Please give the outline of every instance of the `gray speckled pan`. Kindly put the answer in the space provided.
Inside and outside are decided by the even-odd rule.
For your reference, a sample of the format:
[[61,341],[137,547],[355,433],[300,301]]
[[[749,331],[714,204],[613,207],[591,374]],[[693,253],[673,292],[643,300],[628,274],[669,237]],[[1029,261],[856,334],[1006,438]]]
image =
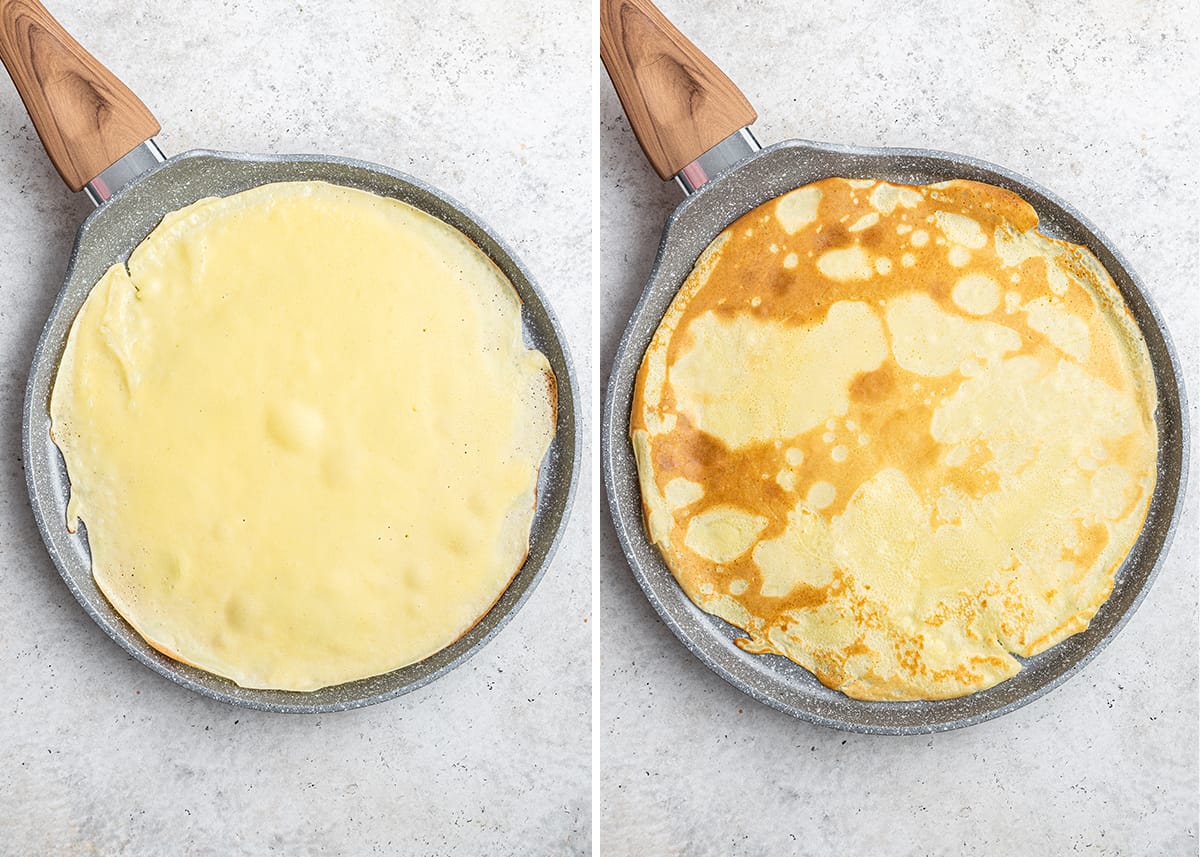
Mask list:
[[[66,279],[38,343],[29,380],[23,418],[24,463],[34,515],[48,550],[65,582],[90,616],[118,643],[142,663],[175,682],[214,699],[261,710],[284,712],[322,712],[354,708],[391,698],[421,686],[458,665],[494,636],[523,604],[547,568],[572,502],[582,443],[577,430],[578,390],[573,367],[556,321],[529,274],[508,247],[472,213],[441,192],[407,175],[369,163],[327,156],[257,156],[197,150],[165,160],[153,139],[160,125],[135,95],[80,46],[36,0],[5,4],[0,19],[0,55],[58,172],[72,190],[84,190],[98,207],[80,227]],[[109,604],[92,577],[85,527],[71,535],[65,527],[69,484],[63,458],[49,436],[49,394],[71,324],[92,286],[113,263],[123,262],[165,215],[206,197],[225,196],[275,181],[324,181],[398,199],[443,220],[473,241],[509,278],[522,300],[523,339],[546,355],[557,380],[557,427],[539,474],[537,501],[526,561],[488,613],[456,642],[425,660],[390,673],[311,692],[252,690],[167,657],[148,645]]]
[[[436,189],[385,167],[341,158],[317,156],[255,156],[194,150],[166,161],[120,191],[89,216],[79,231],[66,280],[38,344],[27,390],[23,426],[24,461],[33,510],[46,545],[69,588],[91,617],[130,654],[163,676],[206,696],[251,708],[282,712],[326,712],[368,705],[414,690],[457,666],[493,637],[522,605],[544,573],[555,548],[572,499],[579,464],[581,439],[577,432],[578,392],[573,366],[554,317],[525,268],[503,242],[475,216]],[[387,674],[310,692],[248,690],[217,676],[172,660],[152,648],[117,614],[93,582],[85,528],[72,536],[65,526],[69,485],[62,457],[49,436],[48,397],[70,325],[92,286],[111,264],[125,259],[166,214],[204,197],[229,195],[270,182],[322,180],[401,200],[440,218],[473,240],[511,280],[523,302],[522,320],[526,342],[545,353],[557,378],[557,432],[541,468],[528,560],[491,610],[458,641],[425,660]]]
[[[1188,454],[1188,436],[1182,382],[1176,357],[1160,317],[1124,258],[1081,214],[1049,192],[1010,171],[971,158],[926,150],[858,148],[791,140],[764,149],[708,181],[685,200],[669,217],[650,279],[619,346],[603,410],[602,460],[607,494],[616,530],[635,577],[664,622],[696,656],[727,680],[756,699],[792,715],[826,726],[867,733],[906,734],[934,732],[972,725],[1016,709],[1064,682],[1105,646],[1131,616],[1155,576],[1181,509]],[[762,203],[802,185],[830,176],[883,179],[915,185],[959,178],[991,183],[1018,193],[1037,209],[1044,234],[1089,247],[1112,275],[1148,344],[1158,389],[1158,474],[1147,520],[1134,548],[1119,570],[1111,597],[1099,610],[1087,630],[1024,662],[1020,674],[990,689],[950,701],[872,702],[854,700],[821,684],[812,674],[783,656],[747,654],[732,643],[742,631],[699,609],[684,595],[644,531],[635,462],[628,438],[634,380],[643,355],[666,309],[703,249],[733,220]]]

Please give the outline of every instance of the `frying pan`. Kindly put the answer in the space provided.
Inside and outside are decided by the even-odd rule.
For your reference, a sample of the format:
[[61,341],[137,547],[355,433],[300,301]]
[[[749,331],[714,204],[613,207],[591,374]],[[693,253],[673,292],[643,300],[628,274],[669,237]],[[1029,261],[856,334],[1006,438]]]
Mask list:
[[[617,349],[602,413],[602,460],[605,487],[615,528],[635,578],[664,622],[698,659],[748,695],[789,714],[822,725],[865,733],[916,734],[964,727],[1008,713],[1042,695],[1074,674],[1112,639],[1140,603],[1158,569],[1180,514],[1188,454],[1186,411],[1178,362],[1160,317],[1122,254],[1080,213],[1047,190],[1008,170],[970,157],[922,149],[862,148],[793,139],[761,149],[748,126],[757,118],[754,109],[733,83],[647,0],[601,0],[601,56],[642,149],[661,178],[674,178],[688,196],[668,218],[650,277]],[[989,183],[1015,191],[1037,210],[1044,234],[1088,247],[1109,271],[1147,342],[1157,386],[1158,473],[1148,515],[1136,544],[1117,573],[1112,593],[1085,631],[1024,662],[1019,674],[985,691],[950,700],[899,702],[858,701],[825,687],[803,668],[780,655],[750,655],[732,644],[742,631],[697,608],[683,593],[644,531],[635,459],[628,437],[634,382],[643,354],[671,301],[706,246],[733,220],[764,202],[810,182],[833,176],[880,179],[907,184],[925,184],[957,178]]]
[[[85,190],[97,207],[79,229],[65,280],[37,345],[28,382],[23,419],[23,455],[32,508],[47,549],[71,592],[100,627],[139,661],[166,677],[205,696],[254,709],[284,712],[324,712],[360,707],[412,691],[457,666],[493,637],[530,595],[550,561],[574,493],[580,455],[577,381],[558,324],[530,275],[508,246],[472,213],[434,187],[385,167],[340,157],[248,155],[196,150],[165,159],[152,138],[161,128],[139,99],[73,40],[36,0],[0,0],[0,56],[12,77],[54,165],[72,191]],[[49,436],[49,392],[72,321],[92,286],[112,263],[123,261],[167,213],[205,197],[233,194],[269,182],[320,180],[402,200],[450,224],[479,246],[513,283],[523,303],[522,320],[525,342],[545,353],[557,379],[557,428],[540,473],[528,558],[491,610],[459,640],[427,659],[390,673],[309,692],[253,690],[170,659],[150,647],[109,604],[92,579],[85,527],[73,536],[65,527],[69,485],[63,459]]]

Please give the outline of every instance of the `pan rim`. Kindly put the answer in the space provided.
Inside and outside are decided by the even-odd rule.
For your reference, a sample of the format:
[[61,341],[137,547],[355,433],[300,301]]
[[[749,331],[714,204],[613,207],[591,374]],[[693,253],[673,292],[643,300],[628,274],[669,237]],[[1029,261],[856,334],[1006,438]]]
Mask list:
[[[319,714],[360,708],[412,692],[462,665],[495,637],[526,603],[548,570],[568,526],[578,486],[582,454],[579,381],[563,327],[528,268],[507,242],[473,211],[439,189],[406,173],[365,160],[318,154],[255,154],[194,148],[174,156],[146,172],[87,215],[77,232],[64,279],[41,331],[31,359],[22,412],[22,458],[32,511],[47,553],[71,593],[94,622],[127,653],[162,677],[208,698],[247,709],[281,713]],[[57,505],[45,486],[37,484],[41,468],[35,459],[35,444],[54,443],[47,437],[33,437],[41,402],[39,368],[53,357],[46,388],[47,394],[62,350],[51,340],[53,327],[64,311],[89,230],[152,179],[187,162],[232,161],[249,167],[326,166],[362,171],[435,200],[462,219],[460,224],[409,199],[404,199],[461,232],[501,269],[521,298],[523,332],[535,324],[528,317],[529,297],[536,299],[535,311],[546,319],[536,328],[556,346],[565,378],[559,378],[556,436],[540,470],[557,467],[558,478],[545,502],[549,504],[549,532],[539,559],[530,567],[528,557],[493,604],[462,636],[430,657],[394,671],[309,692],[246,689],[209,672],[190,667],[153,650],[118,614],[115,622],[84,592],[50,533],[50,520]],[[358,696],[352,691],[419,666],[453,650],[446,660],[408,681]],[[332,694],[340,690],[349,691],[344,697],[321,703],[304,702],[315,694]],[[256,186],[285,179],[270,179],[252,184]],[[550,483],[539,476],[539,488]],[[90,562],[82,574],[91,577]],[[504,601],[511,591],[518,593],[509,601]]]
[[[1137,610],[1157,576],[1170,549],[1186,501],[1190,450],[1187,397],[1178,355],[1163,317],[1134,270],[1116,247],[1089,219],[1054,193],[1015,172],[980,159],[931,149],[850,146],[797,139],[773,144],[729,167],[681,202],[668,217],[650,273],[619,342],[609,374],[602,411],[601,458],[610,517],[628,567],[661,620],[694,656],[727,682],[758,701],[794,717],[826,727],[868,734],[909,735],[948,731],[995,719],[1038,699],[1075,675],[1110,643]],[[628,371],[635,357],[639,366],[645,343],[660,324],[660,314],[644,319],[656,291],[667,287],[659,283],[683,220],[710,195],[720,199],[735,174],[748,167],[796,150],[845,158],[938,161],[960,172],[972,170],[989,176],[980,180],[1011,187],[1024,197],[1030,192],[1045,199],[1095,238],[1123,270],[1161,338],[1178,405],[1178,442],[1170,445],[1160,434],[1160,473],[1146,522],[1154,512],[1162,480],[1163,449],[1178,449],[1179,466],[1171,508],[1161,511],[1167,518],[1161,541],[1136,592],[1106,633],[1064,670],[1010,702],[976,713],[937,721],[888,725],[829,716],[768,694],[731,670],[702,647],[732,648],[715,629],[734,627],[698,609],[681,591],[644,532],[639,500],[634,514],[624,504],[618,478],[626,479],[632,455],[628,440],[629,412],[625,405],[631,397],[634,372]],[[766,192],[749,205],[724,205],[721,209],[723,227],[748,210],[786,191],[823,177],[813,174],[785,189]],[[677,592],[669,604],[656,584],[664,572]],[[871,703],[849,700],[858,711],[874,706],[903,706],[909,703]],[[699,619],[695,640],[676,609],[691,619]],[[643,566],[643,555],[662,568],[651,570]],[[830,172],[825,174],[857,177],[851,173]],[[1124,561],[1116,574],[1119,581],[1126,565]],[[1156,411],[1165,397],[1160,388]],[[881,178],[878,172],[856,176]],[[682,281],[670,289],[672,298]],[[1164,368],[1155,364],[1156,376]],[[1143,525],[1139,542],[1148,527]]]

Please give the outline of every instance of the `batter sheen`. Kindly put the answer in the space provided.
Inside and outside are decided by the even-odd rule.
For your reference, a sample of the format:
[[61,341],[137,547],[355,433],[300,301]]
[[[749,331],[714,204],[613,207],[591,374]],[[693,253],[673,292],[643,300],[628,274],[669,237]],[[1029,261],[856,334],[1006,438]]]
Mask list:
[[456,640],[486,612],[506,587],[526,555],[538,469],[554,430],[553,380],[545,356],[522,345],[519,297],[493,264],[459,232],[401,202],[316,182],[268,185],[226,198],[203,200],[167,216],[123,265],[113,266],[92,290],[73,325],[50,399],[53,433],[67,463],[72,489],[67,524],[86,523],[95,580],[112,604],[151,645],[180,660],[254,688],[308,690],[382,673],[422,659]]
[[1107,273],[1086,249],[1040,236],[1034,209],[1008,191],[966,181],[918,187],[832,178],[799,189],[744,215],[714,240],[674,300],[647,351],[636,385],[631,425],[649,534],[691,600],[745,630],[743,649],[789,656],[847,695],[874,700],[955,697],[993,685],[1020,670],[1020,661],[1083,629],[1111,592],[1115,572],[1137,537],[1155,482],[1154,384],[1146,348]]

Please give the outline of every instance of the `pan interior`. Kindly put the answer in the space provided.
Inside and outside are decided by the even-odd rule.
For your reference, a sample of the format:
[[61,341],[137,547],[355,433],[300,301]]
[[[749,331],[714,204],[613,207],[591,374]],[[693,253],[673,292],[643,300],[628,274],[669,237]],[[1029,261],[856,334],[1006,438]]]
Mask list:
[[[668,224],[651,278],[624,336],[612,373],[604,413],[604,460],[606,483],[616,529],[638,581],[667,624],[693,652],[720,675],[759,700],[794,715],[826,725],[866,732],[917,733],[960,727],[1002,714],[1036,698],[1074,673],[1114,635],[1142,598],[1168,542],[1182,488],[1186,449],[1178,374],[1169,342],[1132,272],[1104,238],[1069,206],[1020,177],[992,165],[956,156],[919,150],[856,149],[797,141],[773,146],[705,186],[676,209]],[[1112,595],[1093,619],[1089,629],[1026,661],[1020,674],[988,690],[957,699],[913,702],[862,702],[828,689],[797,664],[775,655],[751,655],[732,645],[740,630],[696,608],[680,589],[644,533],[635,462],[627,438],[635,377],[643,354],[664,313],[703,249],[733,220],[766,201],[802,185],[831,176],[881,179],[904,184],[926,184],[959,177],[1009,188],[1034,206],[1041,218],[1040,230],[1049,236],[1088,246],[1113,276],[1148,345],[1158,387],[1158,481],[1142,534],[1118,574]]]
[[[375,165],[343,159],[308,156],[255,157],[198,151],[175,157],[116,196],[87,219],[76,242],[66,282],[42,334],[30,376],[25,413],[26,471],[36,519],[61,575],[84,607],[105,631],[142,662],[175,681],[210,697],[254,708],[281,711],[329,711],[357,707],[390,698],[420,686],[457,665],[493,636],[530,594],[550,560],[571,501],[578,468],[580,439],[576,430],[577,392],[572,366],[554,318],[525,269],[499,238],[457,203],[419,181]],[[85,528],[73,536],[64,527],[69,485],[61,456],[49,437],[48,402],[50,388],[72,320],[91,287],[111,264],[125,259],[166,214],[205,197],[229,195],[267,183],[286,181],[324,181],[402,200],[454,226],[483,250],[512,282],[521,299],[524,342],[546,355],[557,379],[557,432],[542,464],[537,489],[538,500],[525,564],[493,608],[459,640],[427,659],[394,672],[306,693],[248,689],[165,657],[146,644],[109,605],[92,580]]]

